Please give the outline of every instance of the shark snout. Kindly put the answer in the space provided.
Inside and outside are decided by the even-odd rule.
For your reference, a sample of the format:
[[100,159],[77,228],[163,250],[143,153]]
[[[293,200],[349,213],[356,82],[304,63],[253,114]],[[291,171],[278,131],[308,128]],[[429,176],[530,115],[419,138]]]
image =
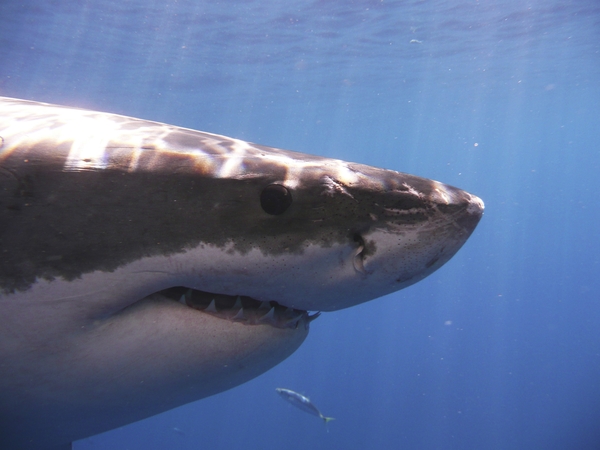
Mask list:
[[466,232],[463,243],[469,237],[476,227],[483,215],[484,211],[484,202],[478,197],[465,191],[455,188],[454,189],[459,192],[455,193],[456,200],[455,204],[458,212],[452,216],[457,226]]
[[484,203],[482,199],[464,190],[445,184],[433,180],[431,191],[429,195],[429,200],[442,215],[452,220],[463,229],[468,231],[469,236],[475,228],[482,216],[484,211]]
[[[440,268],[456,254],[476,228],[484,212],[484,203],[479,197],[457,188],[433,181],[429,190],[425,188],[418,190],[414,188],[408,191],[410,197],[406,201],[407,191],[396,194],[401,200],[393,202],[394,208],[386,207],[387,221],[375,228],[355,239],[356,247],[353,263],[356,274],[367,283],[373,279],[380,279],[379,286],[385,286],[389,292],[404,288],[417,282]],[[388,200],[388,205],[392,204],[392,200]],[[387,293],[382,290],[380,295]]]

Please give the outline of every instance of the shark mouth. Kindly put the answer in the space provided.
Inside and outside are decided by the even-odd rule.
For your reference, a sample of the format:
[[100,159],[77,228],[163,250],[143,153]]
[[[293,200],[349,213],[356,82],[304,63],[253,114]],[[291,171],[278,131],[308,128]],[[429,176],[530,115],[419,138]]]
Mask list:
[[259,301],[247,296],[234,296],[211,293],[183,287],[173,287],[159,292],[163,295],[186,305],[191,308],[216,317],[247,325],[268,325],[278,328],[296,329],[303,324],[307,330],[310,322],[316,319],[321,313],[310,314],[306,311],[285,307],[274,301]]

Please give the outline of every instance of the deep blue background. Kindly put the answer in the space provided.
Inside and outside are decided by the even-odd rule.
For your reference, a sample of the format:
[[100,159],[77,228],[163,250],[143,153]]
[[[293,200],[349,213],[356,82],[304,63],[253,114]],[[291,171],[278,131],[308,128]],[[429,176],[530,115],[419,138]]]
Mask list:
[[[409,289],[348,310],[327,314],[314,323],[307,341],[291,358],[258,379],[225,393],[75,444],[75,449],[332,449],[600,449],[600,198],[600,4],[594,0],[302,1],[297,0],[141,1],[0,0],[0,95],[78,106],[167,122],[284,148],[361,162],[437,179],[471,191],[484,199],[487,211],[478,229],[460,252],[443,269]],[[281,401],[273,389],[281,385],[309,395],[324,413],[337,418],[329,426]]]

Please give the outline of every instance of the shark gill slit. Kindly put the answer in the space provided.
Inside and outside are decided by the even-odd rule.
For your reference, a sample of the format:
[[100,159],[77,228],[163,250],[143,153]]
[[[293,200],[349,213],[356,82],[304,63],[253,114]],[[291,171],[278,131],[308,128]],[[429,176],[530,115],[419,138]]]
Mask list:
[[223,319],[247,325],[268,325],[278,328],[295,329],[303,325],[307,330],[311,322],[321,315],[319,311],[311,315],[306,311],[283,306],[274,301],[259,301],[247,296],[234,296],[222,294],[217,294],[178,286],[159,291],[162,295],[198,311]]

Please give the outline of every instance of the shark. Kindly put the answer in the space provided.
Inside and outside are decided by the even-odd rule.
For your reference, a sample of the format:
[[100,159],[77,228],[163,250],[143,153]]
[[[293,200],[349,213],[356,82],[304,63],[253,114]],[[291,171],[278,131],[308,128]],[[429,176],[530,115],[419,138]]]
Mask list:
[[224,136],[130,117],[0,96],[0,440],[2,448],[31,450],[68,449],[73,442],[233,388],[261,374],[289,357],[307,337],[310,323],[322,312],[334,311],[360,304],[410,286],[440,268],[464,245],[483,215],[484,203],[477,196],[434,180],[361,164],[267,147]]

